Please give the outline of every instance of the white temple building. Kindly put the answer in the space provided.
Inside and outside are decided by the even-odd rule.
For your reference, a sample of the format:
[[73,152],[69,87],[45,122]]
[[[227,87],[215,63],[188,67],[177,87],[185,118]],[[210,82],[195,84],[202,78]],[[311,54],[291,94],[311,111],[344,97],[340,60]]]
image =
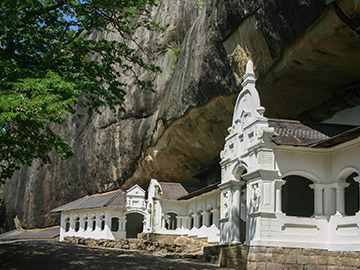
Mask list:
[[255,76],[252,63],[250,60],[247,65],[243,83],[243,88],[238,97],[235,107],[232,124],[228,130],[230,134],[226,137],[224,149],[221,153],[221,162],[222,174],[220,187],[221,191],[221,217],[220,221],[221,243],[228,243],[244,241],[248,245],[312,248],[318,248],[332,250],[360,250],[359,176],[360,164],[360,127],[330,124],[309,124],[291,120],[267,119],[264,115],[265,109],[261,107],[259,95],[255,87]]
[[221,175],[199,185],[162,182],[152,179],[146,192],[140,187],[136,185],[125,192],[120,190],[85,197],[52,210],[52,212],[61,212],[61,224],[60,241],[66,236],[74,236],[99,239],[116,239],[136,237],[138,232],[162,234],[196,236],[200,238],[207,238],[208,242],[226,244],[243,242],[248,245],[306,248],[315,248],[346,251],[360,251],[359,173],[360,169],[360,127],[356,126],[322,123],[306,123],[293,120],[269,119],[264,116],[265,109],[261,105],[259,95],[255,86],[255,76],[252,62],[248,61],[243,84],[235,105],[233,120],[220,157]]
[[218,243],[220,239],[219,223],[220,199],[220,191],[217,183],[208,186],[162,182],[152,179],[149,186],[147,200],[145,191],[137,184],[125,192],[119,190],[87,196],[54,209],[50,212],[61,212],[60,241],[63,241],[66,236],[71,236],[98,239],[111,239],[136,238],[139,233],[152,233],[170,235],[178,235],[195,236],[199,238],[206,238],[209,243]]

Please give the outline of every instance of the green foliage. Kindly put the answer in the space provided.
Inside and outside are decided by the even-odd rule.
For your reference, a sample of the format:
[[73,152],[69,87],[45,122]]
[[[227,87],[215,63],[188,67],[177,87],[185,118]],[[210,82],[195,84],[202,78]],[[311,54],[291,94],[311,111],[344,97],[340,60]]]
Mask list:
[[203,10],[206,4],[206,1],[208,0],[197,0],[196,8],[199,10]]
[[[65,159],[72,157],[73,150],[63,137],[52,131],[50,123],[63,123],[66,117],[76,112],[75,105],[86,106],[90,113],[99,112],[100,107],[107,106],[114,110],[123,110],[123,104],[127,84],[118,80],[123,74],[131,72],[136,76],[135,69],[145,72],[160,72],[159,68],[145,60],[143,55],[128,46],[136,29],[142,27],[152,30],[162,29],[153,19],[150,12],[152,7],[157,5],[157,0],[140,0],[134,1],[112,0],[1,0],[0,6],[0,183],[10,177],[23,164],[30,165],[34,159],[39,159],[45,164],[51,162],[48,153],[54,149]],[[110,33],[122,37],[124,42],[106,39],[90,39],[92,33]],[[153,89],[152,80],[141,80],[136,77],[138,89],[145,90]]]
[[170,56],[170,68],[173,69],[174,69],[181,51],[181,44],[178,42],[170,42],[166,50],[167,52]]

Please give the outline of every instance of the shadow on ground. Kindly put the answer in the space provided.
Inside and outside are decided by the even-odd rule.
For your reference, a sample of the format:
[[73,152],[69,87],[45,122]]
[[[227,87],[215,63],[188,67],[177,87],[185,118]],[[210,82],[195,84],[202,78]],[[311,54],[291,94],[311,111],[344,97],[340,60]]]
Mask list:
[[127,269],[154,269],[158,270],[167,269],[184,269],[188,270],[205,269],[225,269],[209,264],[194,260],[180,259],[170,259],[161,254],[142,251],[126,251],[115,249],[96,248],[84,246],[79,246],[72,244],[47,241],[34,241],[18,241],[3,243],[0,244],[0,269],[5,270],[9,269],[16,270],[25,269],[29,270],[36,269],[58,270],[59,269],[90,269],[124,270]]

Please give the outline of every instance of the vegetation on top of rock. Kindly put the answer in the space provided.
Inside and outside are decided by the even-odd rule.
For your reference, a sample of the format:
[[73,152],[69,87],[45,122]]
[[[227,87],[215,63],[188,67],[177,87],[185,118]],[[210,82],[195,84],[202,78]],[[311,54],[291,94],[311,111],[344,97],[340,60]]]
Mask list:
[[170,69],[174,69],[176,65],[177,61],[181,51],[181,46],[180,42],[170,42],[166,50],[170,57]]
[[[134,31],[141,27],[151,30],[163,29],[151,17],[151,8],[157,4],[157,0],[124,1],[120,0],[5,0],[0,2],[0,160],[0,182],[6,181],[23,164],[30,165],[34,159],[40,159],[43,164],[51,162],[48,153],[54,149],[66,160],[72,156],[73,150],[63,137],[52,130],[50,123],[63,123],[68,115],[76,113],[76,105],[87,107],[89,113],[98,112],[100,107],[107,106],[114,110],[122,110],[127,83],[119,80],[122,74],[132,72],[136,78],[138,88],[144,90],[154,88],[151,79],[141,80],[136,75],[135,70],[145,72],[159,72],[160,68],[148,62],[143,54],[138,54],[137,43],[132,38]],[[106,33],[117,32],[122,41],[91,37],[96,32]],[[129,45],[135,42],[135,46]]]

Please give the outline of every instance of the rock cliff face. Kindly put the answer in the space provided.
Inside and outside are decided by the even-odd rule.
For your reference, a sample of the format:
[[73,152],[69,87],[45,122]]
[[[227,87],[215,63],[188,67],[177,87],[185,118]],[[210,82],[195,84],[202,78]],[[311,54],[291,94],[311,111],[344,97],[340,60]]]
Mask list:
[[[329,1],[309,0],[265,1],[225,0],[172,0],[162,2],[154,12],[155,19],[168,29],[162,33],[139,30],[134,36],[151,57],[153,62],[162,68],[163,72],[155,77],[156,91],[152,93],[139,93],[134,86],[129,87],[126,99],[126,113],[115,114],[105,109],[102,114],[91,117],[71,117],[65,125],[56,128],[68,138],[76,153],[71,160],[63,161],[53,154],[53,163],[42,167],[35,163],[30,167],[23,167],[6,185],[3,211],[7,228],[14,227],[13,220],[16,215],[24,227],[40,227],[52,225],[58,222],[58,216],[48,213],[50,209],[88,194],[106,191],[120,187],[127,188],[137,183],[145,187],[151,178],[166,181],[195,182],[193,175],[215,162],[223,146],[227,128],[231,124],[232,111],[246,61],[251,58],[255,64],[258,86],[263,104],[267,109],[266,115],[272,117],[295,118],[321,120],[329,117],[337,110],[359,104],[360,58],[359,34],[360,4],[357,0]],[[181,43],[181,52],[174,70],[170,68],[170,56],[165,52],[171,42]],[[351,94],[351,102],[342,102]],[[123,77],[130,83],[132,77]]]

